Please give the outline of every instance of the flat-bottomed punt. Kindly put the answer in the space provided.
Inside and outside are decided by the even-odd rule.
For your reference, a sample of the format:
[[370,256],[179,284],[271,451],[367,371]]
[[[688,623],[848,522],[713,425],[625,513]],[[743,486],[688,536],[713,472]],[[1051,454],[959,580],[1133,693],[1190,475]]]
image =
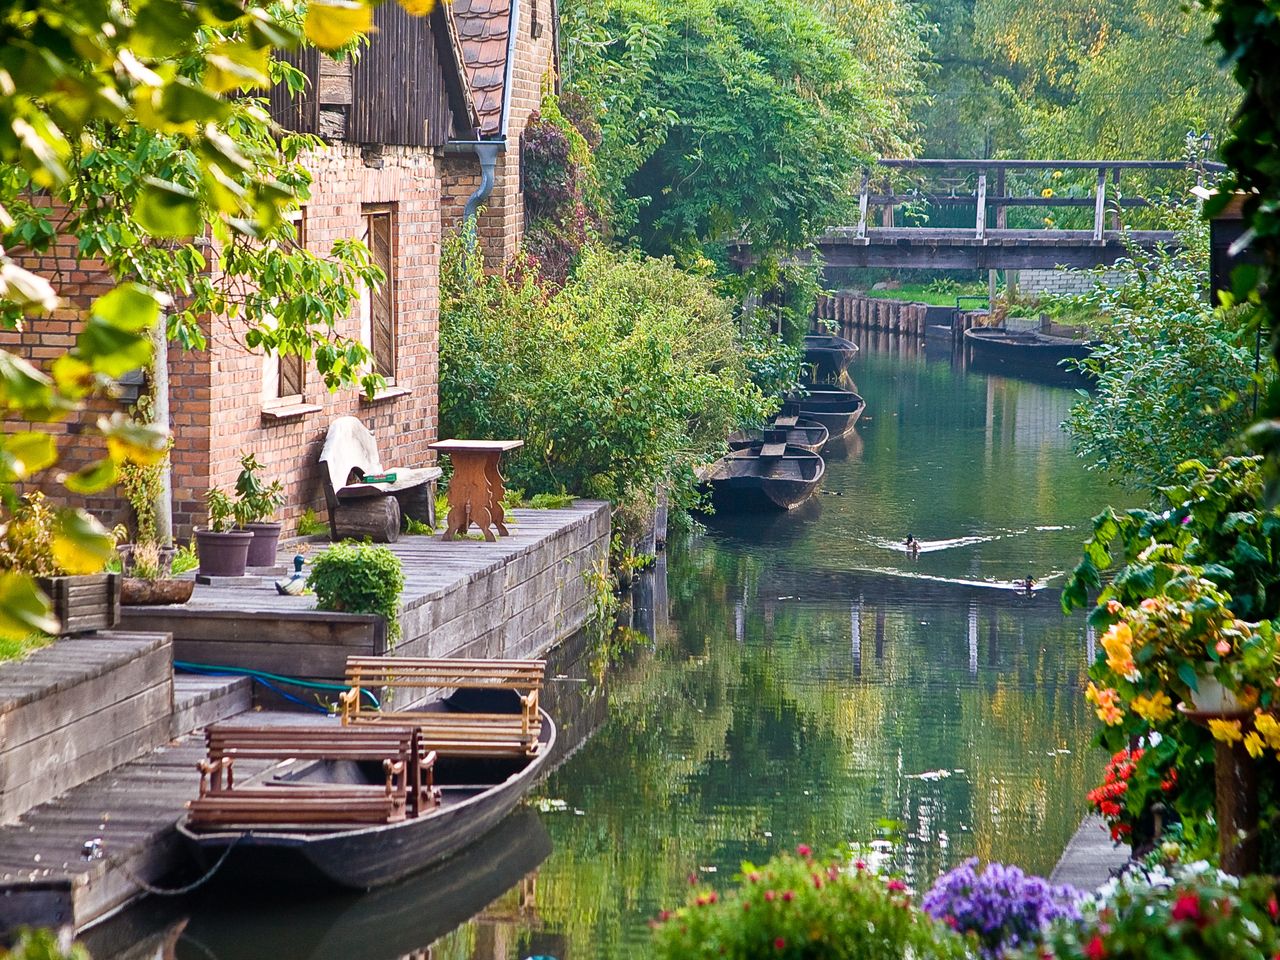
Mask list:
[[1047,374],[1056,378],[1085,379],[1082,374],[1064,361],[1085,359],[1092,353],[1094,342],[1052,336],[1035,331],[1013,331],[1002,328],[988,328],[976,327],[965,330],[965,342],[972,360],[988,368],[1010,373]]
[[782,431],[783,441],[787,446],[796,447],[816,454],[821,452],[830,435],[826,427],[816,421],[792,416],[780,416],[765,430],[756,429],[736,431],[727,439],[731,450],[740,450],[765,442],[766,435],[773,431]]
[[819,455],[803,449],[779,443],[765,443],[734,451],[711,466],[702,478],[710,485],[715,505],[726,510],[747,509],[760,506],[789,510],[804,502],[815,492],[825,471],[825,463]]
[[794,406],[800,417],[820,423],[827,428],[831,439],[843,437],[851,431],[865,409],[865,400],[852,390],[829,387],[807,387],[807,395],[794,398],[787,406]]
[[[556,736],[554,722],[543,711],[538,752],[530,756],[440,756],[435,765],[435,786],[441,794],[438,805],[413,818],[352,828],[344,825],[305,824],[246,828],[193,828],[188,815],[177,828],[206,869],[228,854],[218,876],[219,881],[249,882],[278,889],[332,887],[363,890],[390,884],[456,854],[494,829],[512,810],[534,783],[552,750]],[[372,785],[381,781],[381,770],[370,765],[346,761],[316,761],[270,781],[270,788],[281,792],[315,786]]]
[[840,380],[860,348],[853,342],[840,336],[828,334],[811,334],[804,337],[803,343],[805,363],[814,368],[814,381],[819,382],[832,382]]

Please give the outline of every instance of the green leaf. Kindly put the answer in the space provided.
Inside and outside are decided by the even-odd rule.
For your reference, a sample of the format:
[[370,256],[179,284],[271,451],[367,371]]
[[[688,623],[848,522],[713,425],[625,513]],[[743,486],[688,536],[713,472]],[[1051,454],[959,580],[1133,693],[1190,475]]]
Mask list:
[[126,331],[99,317],[90,317],[77,340],[77,354],[97,372],[112,378],[116,378],[146,365],[150,362],[152,351],[151,342],[147,337]]
[[0,575],[0,637],[13,640],[25,639],[33,634],[55,634],[60,626],[56,618],[52,616],[48,599],[30,576],[14,571],[8,571]]
[[157,293],[139,284],[133,283],[123,283],[93,302],[91,315],[99,318],[122,330],[133,333],[140,333],[151,328],[158,319],[161,303]]
[[52,435],[37,431],[24,431],[3,435],[0,439],[0,481],[10,483],[27,478],[55,463],[57,459],[56,441]]
[[108,456],[68,476],[64,482],[67,489],[73,493],[88,495],[99,492],[112,486],[116,481],[117,473],[115,461]]
[[118,463],[127,461],[142,466],[158,463],[166,454],[169,444],[167,432],[153,425],[140,423],[118,411],[109,418],[101,418],[98,422],[98,429],[106,438],[110,457]]
[[1178,665],[1177,669],[1177,673],[1179,677],[1192,692],[1198,692],[1197,677],[1195,671],[1191,665],[1185,662]]
[[201,213],[198,198],[189,190],[171,182],[148,178],[133,214],[134,220],[153,236],[180,238],[189,238],[201,234],[204,228],[204,219]]
[[313,0],[308,6],[304,26],[305,35],[314,44],[324,50],[334,50],[353,40],[356,36],[369,32],[372,22],[372,9],[358,0]]

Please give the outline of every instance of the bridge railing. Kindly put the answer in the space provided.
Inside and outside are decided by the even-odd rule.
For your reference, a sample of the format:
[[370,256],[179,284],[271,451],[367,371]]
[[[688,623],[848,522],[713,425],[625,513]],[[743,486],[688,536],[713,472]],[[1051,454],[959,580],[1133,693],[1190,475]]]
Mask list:
[[[894,228],[896,210],[902,206],[926,204],[937,208],[954,207],[975,207],[974,238],[985,241],[988,229],[1007,229],[1009,210],[1019,208],[1093,208],[1092,239],[1103,242],[1110,212],[1112,230],[1122,229],[1122,210],[1149,206],[1151,202],[1141,195],[1125,196],[1122,191],[1122,177],[1164,171],[1188,173],[1200,184],[1209,176],[1226,170],[1223,164],[1210,162],[1127,160],[1063,160],[881,159],[875,171],[865,170],[861,183],[857,238],[866,239],[872,209],[880,209],[882,228]],[[1010,191],[1019,174],[1066,175],[1069,170],[1079,174],[1092,171],[1092,192],[1085,196],[1061,195],[1053,189],[1044,189],[1041,194],[1016,195]],[[915,180],[914,188],[906,192],[897,192],[893,183],[904,175]]]

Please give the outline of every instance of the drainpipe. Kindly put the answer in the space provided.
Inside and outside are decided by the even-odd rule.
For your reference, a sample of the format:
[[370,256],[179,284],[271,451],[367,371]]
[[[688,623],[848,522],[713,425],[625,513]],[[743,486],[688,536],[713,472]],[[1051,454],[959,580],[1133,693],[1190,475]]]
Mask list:
[[474,141],[468,144],[474,148],[480,163],[481,173],[480,184],[465,202],[463,213],[464,234],[468,252],[474,251],[477,240],[477,212],[481,204],[488,198],[494,186],[496,162],[505,145],[503,141]]

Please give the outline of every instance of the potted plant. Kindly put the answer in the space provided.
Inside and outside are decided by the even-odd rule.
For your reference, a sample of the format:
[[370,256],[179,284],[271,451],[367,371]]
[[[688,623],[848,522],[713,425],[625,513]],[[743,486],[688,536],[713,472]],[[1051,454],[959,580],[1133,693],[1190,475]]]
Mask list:
[[241,456],[242,470],[237,479],[235,488],[238,500],[236,512],[242,527],[254,534],[249,546],[247,564],[251,567],[265,567],[275,565],[282,526],[280,522],[271,519],[285,501],[282,484],[277,479],[266,485],[259,476],[261,466],[253,453]]
[[175,578],[172,574],[174,551],[172,547],[163,547],[154,540],[131,545],[128,554],[121,560],[124,577],[121,593],[122,604],[131,605],[160,605],[185,603],[191,597],[195,584],[194,580]]
[[241,502],[233,501],[222,489],[212,488],[205,494],[208,513],[208,527],[195,531],[199,561],[199,574],[206,576],[229,577],[240,577],[245,575],[249,546],[255,535],[252,531],[243,529],[240,520]]
[[[62,533],[65,524],[97,523],[81,511],[58,511],[38,491],[23,497],[0,532],[0,570],[17,570],[32,576],[50,599],[54,615],[59,623],[58,636],[108,629],[118,621],[120,600],[120,577],[115,574],[102,572],[108,557],[87,556],[83,552],[64,549]],[[68,566],[74,562],[74,573]]]

